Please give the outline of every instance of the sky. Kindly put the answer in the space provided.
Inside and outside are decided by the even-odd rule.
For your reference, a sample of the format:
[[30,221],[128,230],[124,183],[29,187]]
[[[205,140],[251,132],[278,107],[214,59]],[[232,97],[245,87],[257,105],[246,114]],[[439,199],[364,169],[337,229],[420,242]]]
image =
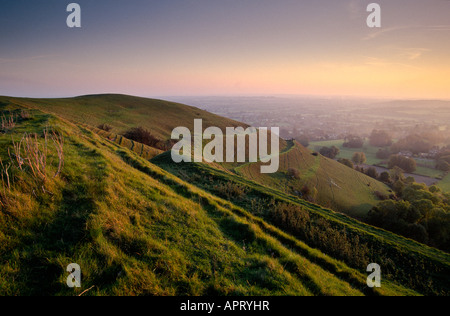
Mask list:
[[[166,95],[186,96],[195,95],[325,95],[428,99],[450,99],[450,0],[445,0],[164,0],[1,0],[0,5],[0,95],[31,97],[67,97],[86,94],[119,93],[150,97]],[[81,6],[81,28],[69,28],[66,24],[68,13],[65,8],[73,1]],[[369,28],[366,21],[369,14],[366,6],[375,1],[381,6],[381,28]]]

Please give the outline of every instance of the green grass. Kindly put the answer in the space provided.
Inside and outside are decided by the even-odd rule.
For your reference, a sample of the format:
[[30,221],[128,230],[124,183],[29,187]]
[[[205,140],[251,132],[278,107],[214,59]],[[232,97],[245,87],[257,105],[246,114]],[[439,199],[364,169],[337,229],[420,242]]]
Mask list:
[[183,126],[193,130],[194,119],[202,118],[204,127],[215,126],[222,128],[238,126],[246,126],[244,124],[212,114],[194,107],[176,103],[160,100],[141,98],[123,95],[94,95],[73,98],[55,99],[35,99],[4,97],[0,97],[0,103],[9,104],[15,104],[30,108],[39,109],[45,112],[51,113],[72,121],[89,125],[94,127],[106,123],[113,127],[113,133],[120,134],[131,128],[141,126],[149,130],[155,135],[165,140],[170,138],[172,131],[175,127]]
[[[279,239],[267,233],[250,218],[236,213],[245,211],[181,180],[157,167],[133,152],[93,133],[89,130],[35,111],[33,120],[21,123],[9,134],[0,136],[4,145],[0,154],[4,162],[8,159],[5,149],[11,146],[9,138],[19,139],[23,132],[40,132],[48,125],[61,131],[65,137],[65,166],[61,177],[49,181],[44,185],[47,193],[40,192],[34,187],[29,173],[17,174],[11,190],[7,192],[8,201],[0,209],[0,295],[72,295],[91,288],[85,295],[362,295],[364,277],[355,271],[326,256],[320,255],[326,260],[359,277],[360,286],[342,279],[284,245]],[[67,275],[66,266],[74,261],[82,267],[82,289],[72,290],[65,286]],[[406,288],[396,293],[411,294]],[[263,229],[277,230],[269,225]]]
[[[300,192],[303,186],[307,186],[311,189],[315,188],[319,192],[315,202],[321,205],[338,210],[359,218],[364,218],[369,210],[380,201],[376,197],[375,192],[380,192],[389,196],[389,188],[385,185],[377,181],[339,163],[321,156],[313,156],[310,151],[297,144],[288,151],[280,155],[280,168],[278,172],[274,174],[261,174],[259,170],[261,163],[248,164],[236,169],[239,174],[249,179],[268,186],[282,190],[288,193],[295,194],[295,191]],[[290,168],[297,169],[300,173],[299,179],[288,178],[287,171]]]
[[378,153],[379,148],[370,145],[368,141],[365,142],[363,148],[347,148],[343,147],[344,140],[333,140],[331,141],[327,141],[311,142],[309,148],[318,152],[322,147],[328,147],[335,146],[340,149],[340,153],[336,158],[345,158],[351,160],[355,152],[364,152],[366,155],[367,161],[366,163],[370,165],[380,164],[383,160],[376,157],[377,151]]
[[[450,256],[442,252],[386,231],[364,224],[342,214],[328,210],[267,186],[260,185],[245,178],[216,169],[206,164],[175,164],[170,160],[170,156],[166,153],[151,160],[156,164],[179,176],[183,179],[215,195],[223,194],[218,188],[220,183],[225,184],[231,184],[245,188],[245,194],[227,198],[232,202],[271,223],[270,214],[274,203],[291,203],[299,206],[314,219],[311,224],[316,223],[319,230],[324,229],[320,223],[324,220],[339,232],[346,232],[346,236],[355,236],[361,243],[361,247],[368,247],[369,251],[365,260],[369,262],[386,262],[386,266],[391,266],[388,279],[395,282],[400,280],[411,287],[427,293],[439,293],[447,291],[448,277],[449,262]],[[333,253],[337,243],[343,240],[323,239],[316,247],[325,253]],[[339,258],[353,268],[359,269],[355,259],[344,256]],[[313,241],[308,237],[302,237],[302,241],[309,244]],[[349,241],[350,248],[358,251],[359,247]],[[366,266],[362,264],[359,268],[362,273]],[[434,290],[430,289],[436,286]]]
[[[31,110],[32,118],[18,123],[14,129],[0,136],[0,157],[6,163],[13,139],[17,142],[25,132],[41,134],[46,125],[59,131],[65,136],[65,164],[61,175],[42,184],[34,180],[29,170],[13,170],[11,191],[1,181],[0,232],[0,295],[74,295],[90,289],[85,295],[393,295],[448,294],[450,263],[448,254],[362,223],[344,215],[305,201],[287,193],[234,174],[222,167],[214,164],[174,164],[167,152],[148,161],[126,141],[117,142],[93,132],[90,128],[37,110]],[[292,203],[310,216],[308,225],[311,236],[304,236],[279,225],[270,214],[274,209],[273,203]],[[374,261],[383,266],[383,286],[379,290],[366,287],[366,266]],[[78,263],[82,270],[82,288],[74,290],[65,286],[67,275],[66,268],[69,263]],[[330,160],[312,157],[310,179],[328,164]],[[230,197],[225,198],[222,189],[227,183],[242,189],[231,192]],[[18,104],[0,104],[0,111],[18,109]],[[49,151],[50,172],[56,168],[55,154]],[[285,155],[297,153],[293,146]],[[337,245],[346,246],[343,250],[336,250]]]
[[445,192],[450,192],[450,174],[448,174],[444,179],[437,184],[440,189]]

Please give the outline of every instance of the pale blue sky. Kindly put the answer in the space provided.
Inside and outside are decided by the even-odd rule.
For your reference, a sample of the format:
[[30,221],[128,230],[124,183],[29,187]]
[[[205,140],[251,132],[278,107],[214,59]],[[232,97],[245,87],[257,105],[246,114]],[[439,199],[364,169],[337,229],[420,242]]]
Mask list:
[[306,94],[341,94],[345,95],[450,98],[450,89],[447,78],[450,74],[450,0],[390,0],[376,1],[382,6],[382,29],[369,29],[366,24],[366,6],[373,1],[355,0],[173,0],[162,1],[126,0],[78,0],[82,10],[82,29],[69,29],[66,25],[66,6],[71,1],[51,0],[2,0],[0,6],[0,95],[51,97],[110,92],[147,96],[158,95]]

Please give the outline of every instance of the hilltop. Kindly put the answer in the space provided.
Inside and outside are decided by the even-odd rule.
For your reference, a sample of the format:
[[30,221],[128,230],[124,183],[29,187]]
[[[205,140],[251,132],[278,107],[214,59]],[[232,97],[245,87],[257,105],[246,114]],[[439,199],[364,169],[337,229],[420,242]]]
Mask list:
[[101,124],[107,124],[113,127],[113,132],[120,134],[133,127],[143,127],[149,130],[156,136],[165,140],[170,138],[173,129],[180,126],[186,127],[193,131],[194,118],[202,118],[205,127],[214,126],[221,128],[242,126],[247,128],[245,124],[218,116],[197,108],[177,103],[161,100],[144,98],[117,94],[106,94],[102,95],[90,95],[71,98],[49,99],[18,98],[10,97],[0,97],[0,104],[7,104],[12,103],[29,108],[39,109],[45,112],[54,114],[69,120],[74,121],[96,127]]

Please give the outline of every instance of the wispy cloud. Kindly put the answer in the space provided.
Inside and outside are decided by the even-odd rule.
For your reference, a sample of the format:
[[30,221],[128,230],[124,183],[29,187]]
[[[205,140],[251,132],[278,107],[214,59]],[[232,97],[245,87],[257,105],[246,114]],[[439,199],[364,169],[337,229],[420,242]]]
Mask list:
[[366,56],[365,59],[364,63],[366,66],[377,67],[386,67],[399,66],[403,68],[417,69],[421,69],[419,67],[404,63],[398,62],[394,62],[390,60],[385,59],[376,57],[372,57]]
[[450,25],[434,25],[426,26],[414,25],[411,25],[407,26],[399,26],[387,28],[383,28],[379,30],[370,33],[361,40],[371,40],[379,37],[383,35],[399,31],[416,29],[424,31],[431,31],[450,32]]

